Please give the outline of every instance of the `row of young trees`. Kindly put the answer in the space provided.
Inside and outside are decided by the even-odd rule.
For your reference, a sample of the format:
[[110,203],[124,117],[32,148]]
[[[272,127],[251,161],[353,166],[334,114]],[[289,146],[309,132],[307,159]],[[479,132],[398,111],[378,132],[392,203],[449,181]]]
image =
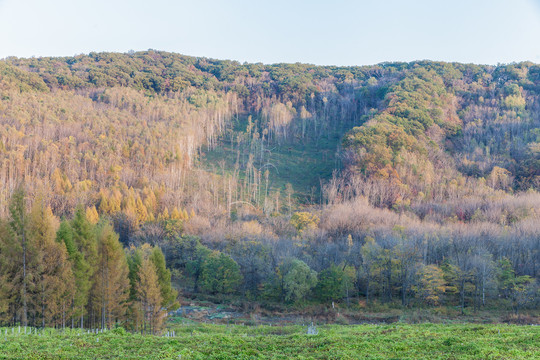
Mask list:
[[18,188],[11,197],[9,209],[9,218],[0,220],[0,317],[4,324],[17,324],[34,326],[108,328],[121,325],[136,331],[154,333],[159,332],[169,309],[176,307],[176,293],[171,286],[171,273],[166,267],[164,255],[159,248],[144,244],[138,248],[124,249],[110,222],[103,217],[94,225],[88,219],[82,207],[78,207],[72,219],[60,222],[41,198],[34,199],[31,209],[27,211],[24,189]]

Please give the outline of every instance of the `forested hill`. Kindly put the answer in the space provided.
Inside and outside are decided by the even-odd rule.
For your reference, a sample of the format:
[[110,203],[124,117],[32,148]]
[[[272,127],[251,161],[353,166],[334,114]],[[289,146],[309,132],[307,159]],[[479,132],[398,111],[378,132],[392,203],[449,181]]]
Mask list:
[[[298,64],[244,64],[149,51],[130,54],[100,53],[64,58],[6,59],[0,63],[1,88],[1,127],[2,193],[0,207],[5,214],[6,200],[15,185],[22,181],[32,185],[32,190],[50,194],[55,214],[70,213],[78,201],[99,208],[103,197],[113,191],[120,192],[117,197],[148,197],[148,191],[160,188],[169,194],[148,209],[152,215],[166,207],[195,207],[193,197],[207,196],[212,205],[205,211],[240,200],[269,208],[270,192],[278,190],[285,196],[285,184],[280,182],[274,158],[302,149],[298,156],[310,157],[320,151],[324,153],[318,162],[332,161],[321,176],[306,169],[304,176],[316,178],[310,186],[324,184],[333,169],[343,164],[371,186],[368,196],[376,206],[388,207],[450,199],[490,189],[508,191],[525,190],[539,187],[539,117],[540,67],[530,62],[497,67],[434,62],[390,63],[361,67],[327,67]],[[218,164],[223,158],[230,175],[226,186],[210,174],[200,174],[206,181],[188,181],[201,152],[218,146],[230,153],[211,153]],[[307,193],[313,190],[300,183],[300,192]],[[321,203],[321,196],[308,198],[312,202]],[[266,186],[269,181],[281,186]]]
[[[289,295],[275,280],[292,268],[305,265],[315,271],[350,271],[351,285],[369,299],[370,291],[388,300],[400,293],[404,304],[417,293],[422,271],[431,271],[458,290],[462,303],[474,292],[465,286],[467,271],[483,261],[508,272],[528,286],[539,276],[540,194],[540,66],[529,62],[496,66],[423,61],[356,67],[317,66],[304,64],[246,64],[153,51],[126,54],[100,53],[58,58],[8,58],[0,61],[0,218],[9,218],[8,203],[13,191],[22,183],[31,203],[38,195],[57,217],[71,217],[79,204],[89,219],[110,218],[123,244],[151,243],[162,247],[181,287],[198,292],[200,275],[192,266],[202,246],[228,255],[237,265],[242,277],[228,290],[210,288],[209,292],[241,292],[250,296],[287,299],[309,297],[309,293]],[[510,300],[512,291],[501,281],[491,289],[493,297],[506,286],[505,296]],[[478,303],[479,281],[473,295]]]

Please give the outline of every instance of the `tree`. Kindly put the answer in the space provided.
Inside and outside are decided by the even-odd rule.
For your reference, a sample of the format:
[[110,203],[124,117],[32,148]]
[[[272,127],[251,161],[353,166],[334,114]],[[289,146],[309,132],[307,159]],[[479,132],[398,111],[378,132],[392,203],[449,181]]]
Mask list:
[[74,217],[71,222],[71,227],[73,231],[73,241],[88,263],[90,264],[91,268],[95,268],[97,261],[97,243],[94,228],[87,218],[85,212],[82,207],[79,206],[76,210]]
[[96,208],[94,206],[90,207],[87,207],[86,212],[86,217],[89,222],[93,225],[97,224],[99,220],[99,216]]
[[135,204],[137,224],[141,224],[147,221],[148,217],[149,217],[147,209],[140,197],[137,197]]
[[382,250],[380,246],[376,243],[374,238],[370,237],[366,237],[365,243],[361,248],[360,252],[362,259],[361,270],[359,273],[363,279],[365,284],[365,289],[366,303],[369,304],[370,300],[370,296],[372,284],[375,273],[375,269],[377,265],[377,260]]
[[98,251],[98,259],[97,268],[94,274],[92,293],[95,312],[100,314],[101,328],[112,328],[113,324],[125,320],[127,308],[127,302],[129,295],[129,270],[125,254],[119,241],[118,236],[114,231],[112,225],[107,222],[103,222],[98,225],[97,233]]
[[136,287],[138,310],[142,315],[143,322],[140,327],[141,333],[149,333],[154,334],[159,333],[166,315],[162,309],[162,305],[163,300],[161,294],[157,272],[154,264],[149,257],[151,251],[149,245],[146,244],[141,248],[143,257],[138,273],[138,278]]
[[317,273],[313,270],[304,262],[300,260],[288,258],[284,262],[280,267],[280,274],[282,278],[282,291],[284,300],[290,302],[297,302],[303,300],[316,285],[317,283]]
[[35,257],[32,262],[34,266],[34,296],[33,303],[35,307],[36,318],[41,318],[41,326],[61,324],[65,327],[66,315],[70,307],[73,276],[70,266],[67,260],[67,252],[64,244],[55,241],[57,223],[50,208],[44,206],[42,199],[38,198],[34,203],[28,218],[28,241],[32,243]]
[[419,273],[419,285],[413,286],[413,290],[415,290],[417,297],[429,305],[436,306],[440,305],[441,297],[446,292],[446,284],[443,271],[436,265],[432,264],[423,267]]
[[288,183],[286,185],[286,190],[288,205],[288,210],[290,216],[292,212],[292,196],[294,192],[292,184]]
[[513,180],[512,174],[507,170],[498,166],[494,166],[487,179],[488,185],[495,189],[501,189],[505,190],[510,186]]
[[207,258],[212,252],[212,251],[200,243],[200,241],[197,237],[185,236],[186,237],[176,238],[171,242],[170,249],[167,253],[166,261],[172,268],[177,270],[187,280],[191,281],[192,283],[193,292],[198,293],[203,266]]
[[202,266],[201,275],[201,288],[205,291],[214,294],[227,294],[234,293],[238,288],[242,280],[242,276],[238,264],[229,256],[218,251],[214,251],[207,257]]
[[273,273],[269,255],[269,248],[259,241],[245,240],[247,241],[241,241],[234,245],[231,251],[231,255],[239,265],[243,276],[243,293],[246,298],[256,298],[260,295],[265,283]]
[[[486,296],[487,290],[495,286],[495,281],[496,270],[495,263],[492,259],[492,255],[485,249],[481,249],[472,259],[472,263],[475,282],[476,296],[478,299],[480,296],[482,306],[486,306]],[[475,301],[475,305],[476,303],[479,301]]]
[[290,222],[296,229],[300,235],[304,230],[312,230],[316,229],[319,222],[319,218],[315,215],[308,212],[295,212],[292,216]]
[[5,322],[9,320],[10,316],[9,310],[13,305],[14,296],[13,285],[10,275],[12,271],[11,256],[13,249],[11,242],[12,238],[9,226],[9,224],[2,219],[0,219],[0,254],[3,254],[0,257],[0,321]]
[[512,298],[512,305],[516,315],[520,310],[530,304],[534,303],[538,296],[538,292],[539,290],[535,279],[527,275],[521,276],[516,276],[513,286],[511,290]]
[[27,326],[28,322],[29,289],[32,285],[33,274],[30,271],[30,261],[33,250],[28,241],[27,236],[27,216],[25,206],[25,193],[23,188],[19,187],[13,193],[10,201],[9,208],[11,217],[9,222],[10,228],[11,245],[13,250],[12,257],[11,275],[13,287],[15,294],[14,309],[19,318],[22,325]]
[[415,242],[411,239],[407,238],[402,228],[394,227],[393,231],[399,234],[399,243],[394,248],[394,253],[396,257],[396,264],[398,269],[398,273],[401,295],[401,302],[402,306],[406,306],[408,304],[407,297],[416,279],[416,273],[418,266],[417,262],[418,260],[418,249]]
[[353,279],[350,273],[345,271],[346,267],[344,266],[337,266],[333,263],[330,267],[318,273],[318,281],[314,291],[316,295],[321,301],[338,300],[345,296],[348,289],[352,287]]
[[74,322],[76,317],[80,318],[80,326],[83,327],[84,308],[88,301],[89,292],[91,285],[89,276],[90,266],[77,246],[73,238],[73,230],[69,222],[63,220],[57,233],[57,242],[63,243],[67,251],[67,254],[73,276],[73,285],[71,294],[72,298],[71,300],[72,326],[74,326]]
[[127,251],[127,260],[129,271],[128,277],[130,286],[129,291],[129,296],[128,300],[129,304],[127,311],[128,311],[128,318],[129,322],[128,326],[132,329],[137,331],[142,329],[144,320],[144,315],[140,306],[140,302],[138,300],[138,284],[140,280],[139,274],[143,261],[143,257],[141,249],[136,248],[132,245]]
[[156,268],[162,298],[163,302],[161,305],[169,310],[173,310],[179,306],[176,300],[178,293],[172,288],[171,281],[171,272],[166,267],[166,262],[163,253],[159,247],[154,247],[150,256],[150,258]]
[[464,313],[466,294],[472,292],[473,287],[472,283],[473,277],[473,265],[469,239],[459,236],[453,239],[452,238],[453,262],[449,268],[453,282],[459,292],[460,300],[461,313]]
[[71,234],[64,239],[71,263],[75,280],[74,311],[74,316],[80,317],[80,327],[84,328],[84,322],[85,308],[88,303],[90,290],[92,286],[92,277],[96,268],[97,260],[97,242],[91,225],[88,221],[81,206],[76,211],[74,217],[71,222]]
[[510,299],[511,306],[515,313],[518,314],[520,309],[533,302],[537,296],[538,289],[535,279],[527,275],[520,276],[516,276],[515,272],[510,261],[506,258],[499,261],[499,266],[500,270],[499,275],[499,286],[503,294]]

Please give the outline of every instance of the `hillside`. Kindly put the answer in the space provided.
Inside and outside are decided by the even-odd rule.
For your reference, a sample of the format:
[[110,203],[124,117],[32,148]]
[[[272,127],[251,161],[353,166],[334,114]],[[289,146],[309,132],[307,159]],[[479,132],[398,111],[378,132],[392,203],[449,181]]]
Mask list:
[[539,305],[540,244],[540,65],[525,63],[494,66],[424,61],[356,67],[317,66],[304,64],[245,64],[149,50],[130,54],[98,53],[62,58],[8,58],[0,61],[0,218],[10,219],[9,200],[17,186],[23,184],[30,203],[40,197],[56,217],[71,218],[80,205],[89,217],[108,218],[125,246],[149,243],[162,248],[178,289],[191,296],[239,296],[260,302],[297,303],[361,300],[431,307],[443,305],[465,307],[496,306],[513,310],[534,309]]

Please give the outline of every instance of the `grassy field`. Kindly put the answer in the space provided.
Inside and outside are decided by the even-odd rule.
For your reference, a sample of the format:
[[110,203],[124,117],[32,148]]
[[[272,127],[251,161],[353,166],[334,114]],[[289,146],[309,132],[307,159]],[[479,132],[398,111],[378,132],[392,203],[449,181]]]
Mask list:
[[42,334],[25,335],[11,332],[11,327],[6,336],[4,328],[0,337],[0,359],[360,359],[540,359],[540,327],[534,326],[461,324],[444,325],[434,324],[407,325],[403,324],[383,325],[357,325],[353,326],[331,325],[318,327],[318,335],[306,335],[306,327],[298,326],[257,326],[259,327],[196,324],[174,326],[175,337],[134,335],[115,330],[100,334],[81,334],[76,330],[63,333],[48,329]]
[[[274,191],[279,189],[284,197],[286,184],[290,183],[293,187],[296,199],[301,203],[318,202],[320,195],[320,181],[330,179],[334,170],[342,167],[336,155],[336,151],[342,135],[336,133],[316,141],[299,142],[281,146],[271,145],[271,151],[266,152],[263,163],[255,156],[255,164],[257,168],[261,168],[266,164],[273,164],[268,166],[269,174],[269,190]],[[230,142],[222,141],[215,149],[205,152],[201,159],[201,166],[207,170],[221,174],[221,170],[217,164],[224,160],[225,171],[231,172],[234,167],[238,157],[237,150],[233,149]],[[241,155],[241,163],[245,163],[250,154],[245,150]],[[240,172],[242,179],[245,173]]]

